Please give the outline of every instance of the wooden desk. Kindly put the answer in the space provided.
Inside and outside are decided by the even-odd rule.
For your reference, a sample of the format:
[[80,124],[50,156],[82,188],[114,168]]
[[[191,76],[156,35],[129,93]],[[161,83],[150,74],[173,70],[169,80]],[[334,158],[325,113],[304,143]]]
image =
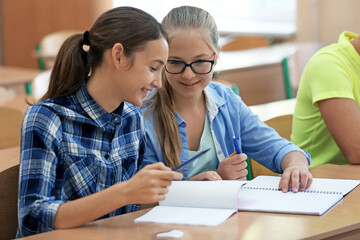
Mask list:
[[293,23],[278,23],[266,21],[248,21],[244,20],[230,21],[219,18],[217,21],[217,27],[222,35],[228,34],[238,36],[262,36],[275,38],[282,39],[289,39],[293,38],[296,32],[296,25]]
[[253,113],[257,114],[259,116],[260,120],[265,121],[278,116],[290,114],[294,114],[295,106],[296,102],[296,98],[291,98],[293,99],[287,99],[268,103],[257,105],[249,106]]
[[34,77],[38,75],[41,71],[36,69],[24,68],[5,66],[0,66],[0,85],[6,87],[14,89],[14,91],[18,94],[23,94],[27,93],[25,87],[26,83],[30,83]]
[[2,149],[0,149],[0,172],[1,172],[17,164],[19,164],[20,156],[20,146],[15,147]]
[[[182,239],[249,239],[253,240],[262,239],[322,239],[326,238],[335,239],[339,239],[348,236],[348,239],[360,239],[360,188],[359,186],[336,205],[322,216],[295,215],[293,214],[277,214],[253,212],[238,212],[223,223],[215,227],[191,226],[181,225],[146,223],[134,223],[134,219],[149,211],[148,209],[107,219],[96,221],[77,228],[64,230],[57,230],[28,237],[25,239],[156,239],[156,234],[176,229],[185,233]],[[311,171],[314,177],[341,178],[360,179],[360,165],[335,165],[327,164],[312,168]],[[353,236],[350,234],[358,234]]]

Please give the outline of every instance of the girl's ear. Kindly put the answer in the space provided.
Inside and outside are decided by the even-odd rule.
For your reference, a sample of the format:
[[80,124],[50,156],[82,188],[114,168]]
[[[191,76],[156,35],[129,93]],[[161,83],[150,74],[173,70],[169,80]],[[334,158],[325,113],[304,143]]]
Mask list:
[[126,57],[124,53],[124,48],[122,44],[120,43],[116,43],[112,48],[111,55],[112,63],[113,63],[115,68],[118,69],[120,68],[120,65],[125,63],[125,59]]

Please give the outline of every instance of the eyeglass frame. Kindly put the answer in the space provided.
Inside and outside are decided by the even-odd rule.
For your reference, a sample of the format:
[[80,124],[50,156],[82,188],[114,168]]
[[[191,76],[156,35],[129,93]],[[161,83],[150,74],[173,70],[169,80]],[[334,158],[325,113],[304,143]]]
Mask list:
[[[215,63],[215,59],[216,53],[214,53],[214,57],[213,60],[197,60],[190,63],[189,64],[183,61],[175,60],[169,60],[166,62],[180,62],[184,64],[184,65],[183,69],[179,72],[175,73],[171,72],[170,73],[166,67],[166,63],[164,67],[165,71],[171,74],[180,74],[184,72],[187,67],[191,67],[190,68],[195,74],[199,74],[202,75],[210,73],[212,71],[214,63]],[[211,66],[209,71],[205,73],[200,73],[196,72],[192,65],[193,64],[200,61],[203,62],[207,62],[211,63]]]

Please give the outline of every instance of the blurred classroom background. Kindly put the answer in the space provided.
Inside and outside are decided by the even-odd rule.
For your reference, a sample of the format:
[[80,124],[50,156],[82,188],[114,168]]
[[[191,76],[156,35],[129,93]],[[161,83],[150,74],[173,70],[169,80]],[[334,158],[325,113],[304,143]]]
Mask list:
[[[34,81],[36,75],[43,73],[42,78],[49,78],[49,72],[43,72],[50,68],[57,50],[57,45],[62,42],[63,38],[48,37],[53,33],[67,34],[87,30],[101,13],[115,6],[132,6],[140,8],[150,13],[160,21],[171,8],[181,5],[193,5],[203,8],[212,14],[217,22],[222,50],[220,54],[220,60],[214,70],[219,73],[218,80],[228,85],[238,92],[248,105],[256,105],[286,99],[295,98],[302,71],[306,63],[316,50],[327,44],[336,42],[340,33],[345,30],[360,33],[360,16],[356,13],[360,6],[360,1],[356,0],[339,1],[335,0],[214,0],[181,1],[155,0],[150,1],[132,0],[0,0],[0,85],[3,89],[0,95],[11,99],[15,96],[33,95],[37,100],[47,88],[47,82]],[[51,46],[49,52],[45,52],[46,46]]]

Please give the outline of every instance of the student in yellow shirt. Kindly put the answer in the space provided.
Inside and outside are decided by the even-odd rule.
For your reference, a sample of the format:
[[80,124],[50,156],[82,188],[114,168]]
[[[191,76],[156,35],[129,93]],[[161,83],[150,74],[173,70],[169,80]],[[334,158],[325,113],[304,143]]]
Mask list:
[[348,32],[343,32],[339,37],[338,43],[327,46],[318,51],[310,60],[307,65],[302,76],[297,96],[297,101],[294,115],[291,139],[293,143],[308,151],[312,158],[312,167],[327,163],[340,164],[360,164],[360,51],[360,36],[354,33]]

